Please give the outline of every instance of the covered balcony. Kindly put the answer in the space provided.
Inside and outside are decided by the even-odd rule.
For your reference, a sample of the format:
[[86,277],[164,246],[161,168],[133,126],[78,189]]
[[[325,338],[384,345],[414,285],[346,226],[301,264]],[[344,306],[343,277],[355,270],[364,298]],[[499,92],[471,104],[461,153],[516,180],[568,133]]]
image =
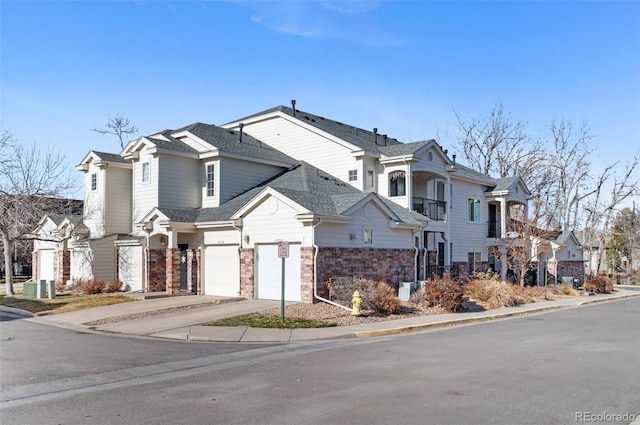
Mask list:
[[442,221],[446,220],[446,202],[438,200],[419,197],[414,196],[412,199],[412,209],[417,212],[426,216],[432,220],[438,221]]

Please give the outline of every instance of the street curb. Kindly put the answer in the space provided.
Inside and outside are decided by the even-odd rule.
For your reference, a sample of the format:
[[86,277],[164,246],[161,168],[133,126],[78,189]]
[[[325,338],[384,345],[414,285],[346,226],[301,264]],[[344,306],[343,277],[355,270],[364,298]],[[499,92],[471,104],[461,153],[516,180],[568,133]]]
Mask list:
[[9,313],[26,317],[35,317],[35,314],[31,312],[21,309],[5,306],[0,306],[0,311]]
[[381,330],[353,332],[354,338],[367,338],[383,336],[402,333],[406,333],[444,327],[466,324],[486,322],[499,319],[513,317],[524,316],[530,314],[570,307],[567,305],[558,305],[554,306],[530,309],[516,312],[511,312],[473,318],[467,318],[443,321],[425,324],[413,325]]
[[624,299],[626,298],[639,297],[640,295],[640,294],[623,294],[625,295],[613,296],[605,298],[600,298],[591,300],[587,300],[580,302],[575,305],[580,306],[581,306],[595,303],[608,301]]

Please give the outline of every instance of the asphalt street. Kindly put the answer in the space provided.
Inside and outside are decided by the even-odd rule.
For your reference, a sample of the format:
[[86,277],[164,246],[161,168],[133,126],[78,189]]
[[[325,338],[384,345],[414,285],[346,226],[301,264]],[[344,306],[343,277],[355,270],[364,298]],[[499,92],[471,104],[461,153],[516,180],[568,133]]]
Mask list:
[[640,299],[633,298],[484,323],[381,338],[287,344],[244,344],[186,343],[85,333],[37,324],[21,318],[0,323],[2,394],[0,417],[1,424],[288,424],[378,424],[401,423],[450,424],[548,424],[579,423],[587,418],[617,419],[606,423],[630,423],[629,419],[640,414],[640,320]]

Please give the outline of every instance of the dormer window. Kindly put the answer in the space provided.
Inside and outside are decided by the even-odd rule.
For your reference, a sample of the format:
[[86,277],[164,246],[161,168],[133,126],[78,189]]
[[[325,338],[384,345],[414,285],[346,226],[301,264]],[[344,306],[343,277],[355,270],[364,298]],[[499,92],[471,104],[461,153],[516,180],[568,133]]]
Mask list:
[[389,174],[389,196],[393,197],[396,196],[406,196],[406,192],[405,171],[397,171]]
[[352,169],[354,170],[349,170],[348,175],[348,180],[349,182],[353,182],[358,181],[358,170],[356,169]]
[[142,182],[144,183],[148,183],[150,180],[150,164],[149,162],[146,162],[142,163]]
[[97,189],[97,175],[96,173],[92,173],[91,176],[91,191],[96,191]]

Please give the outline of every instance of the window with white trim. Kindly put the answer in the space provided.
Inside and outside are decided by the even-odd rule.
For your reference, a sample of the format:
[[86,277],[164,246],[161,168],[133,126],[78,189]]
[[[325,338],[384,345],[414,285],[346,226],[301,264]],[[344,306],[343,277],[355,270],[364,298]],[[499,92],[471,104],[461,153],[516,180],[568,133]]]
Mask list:
[[373,230],[369,229],[365,229],[363,233],[363,243],[366,244],[373,244]]
[[394,196],[406,196],[406,188],[405,171],[397,171],[389,174],[389,196],[393,197]]
[[215,168],[214,164],[207,164],[206,167],[206,181],[207,197],[211,197],[215,196]]
[[366,187],[369,189],[374,189],[375,187],[375,177],[374,170],[371,168],[367,168],[366,173]]
[[481,222],[481,202],[479,199],[475,199],[469,198],[468,201],[468,221],[473,222],[477,222],[477,223]]
[[97,189],[97,175],[96,173],[92,173],[91,176],[91,191],[96,191]]
[[354,170],[349,170],[348,175],[348,181],[350,182],[354,182],[358,180],[358,174],[357,169],[352,169]]
[[148,183],[150,180],[150,164],[149,162],[146,162],[142,163],[142,182],[144,183]]

